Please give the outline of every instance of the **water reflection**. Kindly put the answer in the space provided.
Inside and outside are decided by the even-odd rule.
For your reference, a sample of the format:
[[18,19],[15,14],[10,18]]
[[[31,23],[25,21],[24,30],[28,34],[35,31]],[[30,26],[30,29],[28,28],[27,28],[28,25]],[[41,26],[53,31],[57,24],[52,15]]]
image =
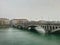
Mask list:
[[60,45],[60,35],[49,34],[47,35],[43,35],[36,33],[25,31],[20,30],[12,28],[7,28],[9,29],[0,29],[0,45]]

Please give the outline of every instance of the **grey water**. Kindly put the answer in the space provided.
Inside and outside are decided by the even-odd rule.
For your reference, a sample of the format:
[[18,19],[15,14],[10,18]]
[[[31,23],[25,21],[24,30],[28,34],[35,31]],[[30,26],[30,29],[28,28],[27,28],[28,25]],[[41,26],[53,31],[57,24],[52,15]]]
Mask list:
[[60,35],[56,35],[52,34],[48,35],[44,35],[32,32],[22,30],[13,28],[5,28],[7,29],[4,28],[2,29],[0,29],[0,45],[60,45]]

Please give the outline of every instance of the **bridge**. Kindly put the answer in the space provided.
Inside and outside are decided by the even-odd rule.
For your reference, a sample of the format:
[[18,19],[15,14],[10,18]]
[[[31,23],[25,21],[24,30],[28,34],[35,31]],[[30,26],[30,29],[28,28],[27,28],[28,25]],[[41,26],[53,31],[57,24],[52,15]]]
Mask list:
[[22,24],[18,25],[17,24],[17,28],[25,29],[29,30],[32,29],[36,29],[37,32],[39,30],[35,28],[38,27],[42,28],[45,32],[46,33],[52,33],[58,31],[60,31],[60,23],[57,23],[53,22],[55,23],[51,22],[46,23],[48,22],[41,23],[33,22],[29,22],[27,23]]
[[37,31],[39,30],[35,28],[38,27],[42,28],[46,33],[52,33],[58,31],[60,31],[60,23],[54,23],[48,22],[50,23],[39,23],[41,24],[38,23],[34,24],[36,23],[31,23],[28,25],[27,26],[28,29],[36,29]]

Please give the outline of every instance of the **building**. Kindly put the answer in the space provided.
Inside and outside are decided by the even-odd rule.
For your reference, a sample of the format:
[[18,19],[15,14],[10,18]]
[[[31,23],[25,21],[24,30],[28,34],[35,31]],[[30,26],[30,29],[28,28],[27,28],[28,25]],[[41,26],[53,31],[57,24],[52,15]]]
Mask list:
[[0,27],[7,27],[11,24],[10,23],[9,19],[5,18],[0,18]]
[[11,26],[15,25],[13,26],[22,25],[25,23],[29,21],[26,19],[12,19],[10,22]]

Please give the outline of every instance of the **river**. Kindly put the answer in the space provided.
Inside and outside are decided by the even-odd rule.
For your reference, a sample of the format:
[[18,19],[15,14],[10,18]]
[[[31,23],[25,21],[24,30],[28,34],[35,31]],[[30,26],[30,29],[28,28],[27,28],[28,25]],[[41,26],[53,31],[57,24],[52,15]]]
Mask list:
[[24,31],[19,29],[11,28],[5,28],[7,29],[4,28],[2,29],[0,29],[0,45],[60,45],[60,35],[53,35],[55,34],[46,35],[42,34],[44,35],[36,33],[32,32]]

